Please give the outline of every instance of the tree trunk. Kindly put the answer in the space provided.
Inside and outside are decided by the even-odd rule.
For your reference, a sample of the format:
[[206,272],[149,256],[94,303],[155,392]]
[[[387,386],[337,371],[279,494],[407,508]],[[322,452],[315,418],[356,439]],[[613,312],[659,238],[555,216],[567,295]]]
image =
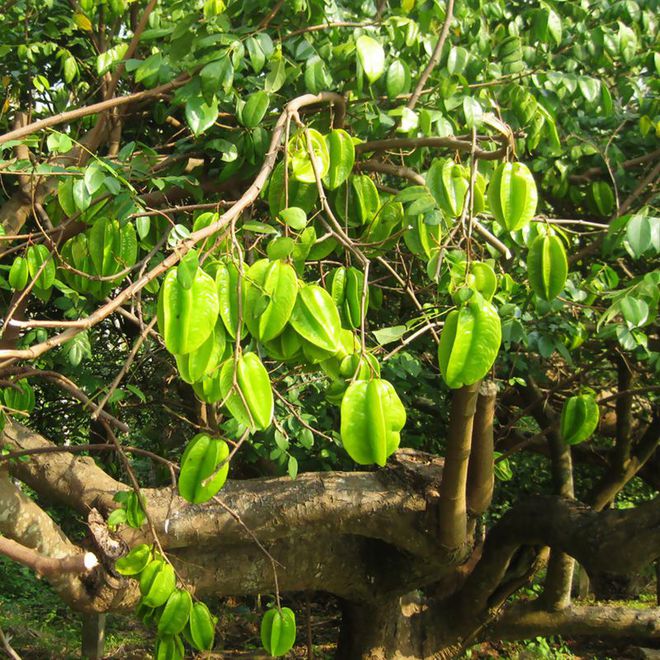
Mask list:
[[424,611],[423,597],[419,592],[415,591],[400,597],[390,597],[384,596],[368,603],[357,603],[343,602],[342,607],[342,621],[336,655],[337,660],[448,660],[454,657],[460,646],[456,641],[457,636],[449,634],[447,645],[438,644],[438,640],[442,633],[442,617],[434,617],[433,625],[424,614],[418,615]]
[[100,660],[104,655],[106,614],[91,613],[82,615],[82,641],[81,652],[82,658],[89,660]]

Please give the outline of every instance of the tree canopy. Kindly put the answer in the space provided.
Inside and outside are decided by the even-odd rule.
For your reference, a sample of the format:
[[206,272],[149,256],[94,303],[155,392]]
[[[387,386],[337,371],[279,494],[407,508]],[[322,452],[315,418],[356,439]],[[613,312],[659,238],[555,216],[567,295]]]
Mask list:
[[[6,0],[0,11],[0,295],[2,312],[0,342],[0,553],[45,575],[68,604],[88,613],[131,610],[156,631],[158,659],[213,648],[214,615],[203,602],[206,595],[274,594],[261,625],[261,643],[271,655],[285,655],[296,641],[296,615],[286,599],[289,592],[327,592],[340,599],[344,614],[338,658],[449,657],[481,639],[522,638],[550,632],[659,639],[658,611],[570,604],[575,559],[593,578],[640,570],[660,554],[658,360],[660,112],[657,13],[651,0],[511,2],[500,0],[279,0],[273,4],[225,0]],[[546,577],[537,600],[510,602],[510,597],[539,575]],[[87,518],[84,542],[79,521],[61,520],[52,507],[62,505]],[[401,605],[414,594],[414,614]]]

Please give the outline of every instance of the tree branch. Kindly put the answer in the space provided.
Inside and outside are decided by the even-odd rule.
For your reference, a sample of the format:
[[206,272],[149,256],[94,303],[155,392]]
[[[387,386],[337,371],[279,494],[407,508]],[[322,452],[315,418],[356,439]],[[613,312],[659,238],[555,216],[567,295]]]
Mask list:
[[574,606],[555,612],[544,611],[527,604],[517,604],[508,608],[499,619],[486,630],[486,637],[493,639],[527,639],[539,636],[561,635],[567,637],[592,636],[598,638],[615,638],[660,639],[660,608],[639,609],[620,607],[594,606]]
[[[455,150],[461,152],[472,153],[473,147],[471,140],[451,137],[434,137],[400,138],[395,137],[355,144],[355,150],[357,154],[379,151],[406,149],[413,149],[424,147],[442,148]],[[506,145],[496,150],[487,151],[477,147],[474,152],[475,157],[482,160],[497,160],[505,156],[508,147]],[[508,143],[508,137],[500,140],[506,139]],[[491,140],[496,138],[487,138]]]
[[52,579],[68,573],[77,575],[88,572],[98,564],[96,556],[92,553],[76,554],[61,558],[45,557],[32,549],[18,543],[11,539],[0,536],[0,554],[35,571],[37,575]]
[[95,555],[86,556],[69,540],[47,514],[33,501],[19,490],[8,477],[6,470],[0,470],[0,535],[0,553],[33,569],[47,578],[61,597],[68,602],[86,602],[88,598],[79,574],[86,573],[97,564]]
[[429,77],[440,59],[453,17],[454,0],[447,0],[446,13],[445,19],[440,36],[434,50],[428,63],[418,81],[411,97],[407,105],[410,110],[414,109]]
[[214,223],[191,234],[189,238],[178,245],[177,249],[150,271],[142,276],[122,291],[114,298],[81,321],[81,327],[71,328],[42,342],[25,349],[11,350],[0,350],[0,360],[13,361],[17,359],[35,359],[55,347],[67,342],[84,330],[92,327],[117,310],[122,304],[144,288],[150,282],[176,264],[191,249],[199,242],[219,232],[233,221],[256,200],[272,171],[275,165],[280,145],[288,119],[302,107],[325,103],[337,105],[342,115],[345,104],[344,98],[340,95],[329,92],[322,92],[316,95],[308,94],[298,97],[287,104],[274,129],[269,149],[257,177],[237,202]]
[[467,494],[467,506],[470,513],[476,516],[481,515],[487,511],[490,505],[494,488],[494,448],[493,425],[494,414],[497,392],[497,385],[492,381],[484,381],[480,387],[474,422],[468,471]]
[[487,536],[481,560],[467,580],[460,594],[461,612],[468,613],[487,609],[490,596],[498,587],[516,551],[522,546],[548,546],[571,555],[590,572],[626,573],[640,569],[660,555],[660,497],[632,509],[597,512],[575,501],[554,497],[534,497],[518,505],[504,515]]
[[453,550],[461,548],[465,542],[467,534],[467,516],[466,489],[473,425],[480,382],[453,391],[445,463],[440,490],[439,513],[439,541],[446,548]]
[[132,94],[105,100],[98,103],[57,114],[26,125],[0,136],[0,145],[13,140],[18,140],[44,129],[64,123],[70,122],[83,117],[99,113],[125,105],[137,102],[163,94],[184,84],[191,78],[187,73],[174,80],[157,87]]

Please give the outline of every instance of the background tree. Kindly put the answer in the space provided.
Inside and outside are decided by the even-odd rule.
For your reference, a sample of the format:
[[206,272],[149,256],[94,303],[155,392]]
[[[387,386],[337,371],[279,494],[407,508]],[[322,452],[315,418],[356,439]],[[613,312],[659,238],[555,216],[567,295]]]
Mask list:
[[[238,2],[6,0],[0,16],[3,94],[0,124],[2,339],[0,349],[4,456],[0,457],[0,553],[45,575],[68,604],[85,612],[136,611],[158,630],[158,657],[181,657],[184,642],[197,650],[211,645],[213,620],[196,595],[274,594],[261,634],[267,650],[280,655],[292,644],[292,614],[283,601],[289,592],[326,592],[338,598],[343,611],[339,658],[450,657],[479,640],[566,634],[659,639],[658,611],[570,604],[574,559],[597,581],[644,568],[660,554],[658,482],[657,331],[660,223],[655,215],[659,164],[657,19],[652,2],[414,2]],[[637,476],[646,481],[636,506],[616,507],[618,495]],[[537,600],[508,601],[537,574],[546,576]],[[514,480],[518,492],[491,505],[495,476]],[[55,504],[85,517],[88,537],[80,542],[80,523],[55,514]],[[546,457],[532,473],[519,458],[522,450]]]

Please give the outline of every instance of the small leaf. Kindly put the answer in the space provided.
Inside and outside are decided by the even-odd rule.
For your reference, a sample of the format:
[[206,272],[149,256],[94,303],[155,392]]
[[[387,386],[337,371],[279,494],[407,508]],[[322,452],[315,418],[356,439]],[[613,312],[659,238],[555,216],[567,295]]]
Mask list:
[[399,340],[406,332],[408,328],[404,325],[398,325],[396,326],[388,327],[373,331],[373,334],[379,344],[384,345]]
[[268,109],[269,103],[269,98],[265,91],[259,91],[250,95],[244,105],[240,113],[241,123],[248,128],[254,128],[259,125]]
[[447,69],[451,75],[461,75],[465,69],[469,55],[467,50],[462,47],[453,47],[449,54],[447,62]]
[[304,210],[298,207],[290,207],[280,211],[279,216],[288,226],[297,231],[300,231],[306,227],[307,223],[307,216]]
[[590,103],[594,103],[599,98],[601,83],[597,79],[585,76],[578,77],[578,86],[585,100]]
[[298,473],[298,463],[297,459],[293,456],[289,456],[288,463],[288,473],[291,479],[295,479]]
[[482,121],[483,111],[479,102],[475,99],[471,97],[465,97],[463,100],[463,109],[466,121],[466,124],[469,128],[478,127]]
[[267,254],[269,259],[273,261],[281,259],[285,259],[291,255],[295,246],[295,241],[290,237],[283,236],[274,239],[267,245]]
[[76,25],[81,29],[85,31],[92,31],[93,28],[90,19],[82,13],[76,12],[73,16],[73,20]]

